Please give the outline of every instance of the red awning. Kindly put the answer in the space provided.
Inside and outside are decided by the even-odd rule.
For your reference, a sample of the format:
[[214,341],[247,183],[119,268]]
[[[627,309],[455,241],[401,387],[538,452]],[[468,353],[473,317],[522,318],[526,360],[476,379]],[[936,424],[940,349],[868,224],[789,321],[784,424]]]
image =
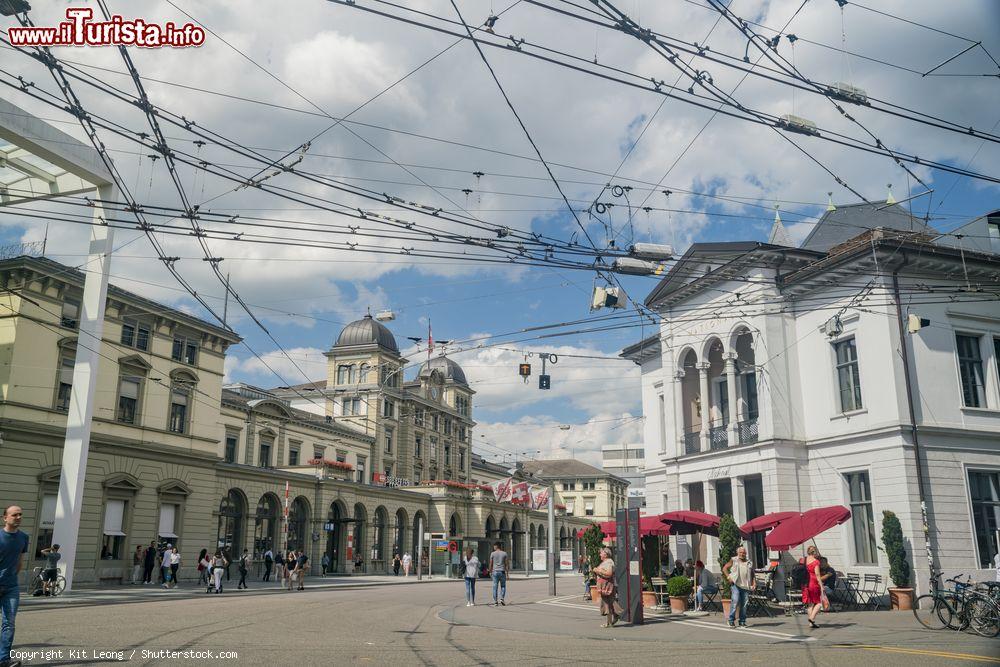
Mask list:
[[[663,536],[670,536],[670,527],[664,524],[659,520],[659,516],[652,516],[650,517],[640,517],[639,524],[641,536],[648,536],[652,535]],[[608,537],[616,537],[616,521],[608,521],[599,524],[602,531]]]
[[685,535],[697,533],[713,536],[718,536],[718,529],[720,522],[720,517],[706,513],[690,510],[683,510],[664,513],[657,517],[661,522],[669,526],[671,533],[675,535]]
[[778,551],[787,551],[822,533],[832,527],[846,522],[851,516],[850,510],[843,506],[829,506],[806,511],[798,516],[785,519],[765,537],[765,544],[771,549]]
[[799,516],[800,512],[774,512],[754,518],[742,525],[739,529],[741,533],[746,536],[759,532],[765,532],[777,526],[784,520]]

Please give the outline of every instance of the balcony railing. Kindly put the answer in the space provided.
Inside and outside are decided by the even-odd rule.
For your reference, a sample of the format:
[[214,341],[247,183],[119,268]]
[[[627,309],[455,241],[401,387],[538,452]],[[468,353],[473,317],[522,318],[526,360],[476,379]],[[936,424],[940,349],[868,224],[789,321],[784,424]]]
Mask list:
[[740,445],[746,445],[756,443],[758,439],[758,422],[756,418],[738,422],[739,442]]
[[729,441],[728,428],[726,424],[719,424],[710,428],[709,436],[710,446],[710,450],[717,450],[726,449],[729,445]]
[[694,454],[700,452],[701,448],[700,435],[700,429],[698,430],[685,431],[684,438],[685,454]]

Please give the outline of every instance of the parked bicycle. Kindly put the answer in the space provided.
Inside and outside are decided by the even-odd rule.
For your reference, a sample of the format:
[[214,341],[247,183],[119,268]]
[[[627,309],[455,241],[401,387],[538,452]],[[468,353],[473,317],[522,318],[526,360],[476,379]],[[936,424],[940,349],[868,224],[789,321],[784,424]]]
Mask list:
[[[29,586],[30,595],[42,595],[43,587],[42,575],[44,568],[40,567],[34,567],[32,571],[32,577]],[[66,586],[66,581],[60,570],[57,570],[58,574],[54,580],[50,581],[48,587],[49,595],[54,596],[60,595],[64,590]]]
[[936,630],[947,628],[958,631],[963,631],[971,627],[974,632],[986,637],[994,637],[1000,634],[1000,592],[994,587],[986,585],[973,585],[970,579],[961,580],[962,575],[945,581],[954,585],[952,589],[942,589],[939,582],[943,572],[938,572],[931,577],[932,592],[918,597],[914,602],[913,609],[914,616],[920,624],[929,629]]

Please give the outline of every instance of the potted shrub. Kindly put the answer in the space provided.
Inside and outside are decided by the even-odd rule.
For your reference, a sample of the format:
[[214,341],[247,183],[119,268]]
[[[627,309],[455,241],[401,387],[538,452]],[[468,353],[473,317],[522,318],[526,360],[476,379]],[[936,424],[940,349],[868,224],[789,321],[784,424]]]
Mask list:
[[[736,524],[732,516],[724,513],[720,519],[719,534],[719,560],[720,566],[730,561],[735,556],[740,543],[740,535]],[[728,617],[731,601],[731,585],[720,573],[719,582],[720,598],[722,602],[723,614]]]
[[[604,537],[598,524],[594,523],[584,532],[583,540],[587,558],[590,566],[591,574],[597,568],[600,563],[600,550],[603,546],[603,541]],[[600,602],[600,594],[596,585],[596,577],[592,574],[590,575],[591,591],[591,599],[596,602]]]
[[684,576],[676,576],[667,580],[667,591],[670,603],[672,613],[683,613],[687,611],[689,598],[693,589],[693,585],[690,579]]
[[723,581],[720,578],[720,597],[723,615],[728,618],[731,608],[731,587],[728,583]]
[[914,592],[910,584],[910,566],[907,559],[901,526],[898,518],[894,512],[886,510],[883,514],[883,520],[882,537],[883,547],[890,564],[890,578],[894,586],[888,589],[890,596],[891,608],[895,610],[911,610]]
[[649,576],[644,575],[642,579],[642,606],[646,608],[653,608],[657,606],[657,596],[652,586],[651,579]]

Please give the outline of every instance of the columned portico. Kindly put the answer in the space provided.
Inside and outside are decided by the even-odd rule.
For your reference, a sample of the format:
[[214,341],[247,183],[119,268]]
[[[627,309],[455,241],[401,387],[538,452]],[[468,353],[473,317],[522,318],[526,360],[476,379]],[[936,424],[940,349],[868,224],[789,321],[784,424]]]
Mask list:
[[700,435],[700,450],[705,451],[709,450],[710,443],[709,438],[711,420],[709,380],[710,363],[706,362],[699,362],[696,366],[699,373],[701,426]]

